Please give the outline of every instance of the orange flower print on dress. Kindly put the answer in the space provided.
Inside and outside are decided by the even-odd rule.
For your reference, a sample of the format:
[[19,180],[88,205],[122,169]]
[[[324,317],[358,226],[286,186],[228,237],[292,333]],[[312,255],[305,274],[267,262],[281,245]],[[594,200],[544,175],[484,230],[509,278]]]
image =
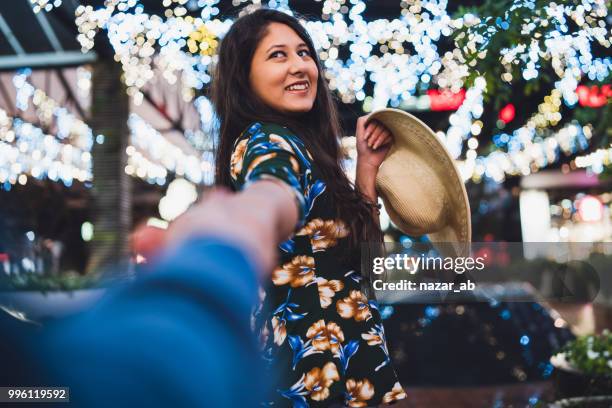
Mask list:
[[294,288],[304,286],[314,282],[315,278],[315,265],[314,258],[303,255],[294,257],[290,262],[275,269],[272,274],[272,281],[277,286],[288,284]]
[[274,336],[274,343],[280,346],[284,343],[287,334],[286,327],[286,320],[280,319],[275,315],[272,319],[272,324]]
[[246,174],[245,179],[249,179],[250,174],[253,170],[257,168],[257,166],[266,161],[274,158],[278,155],[277,154],[276,152],[271,152],[273,153],[270,153],[258,156],[250,163],[249,164]]
[[368,405],[367,401],[373,397],[374,393],[374,385],[367,379],[365,379],[358,381],[352,378],[347,380],[346,385],[347,395],[345,403],[350,407],[367,407]]
[[407,396],[405,392],[401,386],[399,382],[396,382],[393,387],[392,390],[386,393],[385,394],[383,398],[383,403],[389,403],[403,399],[407,398]]
[[340,316],[346,319],[354,318],[357,321],[366,321],[373,317],[368,304],[368,300],[364,294],[358,290],[352,290],[349,296],[338,301],[336,304],[337,311]]
[[369,333],[364,333],[360,336],[367,341],[368,345],[373,346],[377,345],[381,345],[383,343],[383,339],[381,338],[380,334],[373,329],[371,329]]
[[327,220],[325,221],[319,218],[316,218],[311,221],[295,234],[298,235],[309,235],[313,251],[321,251],[336,245],[339,239],[348,236],[349,230],[342,220]]
[[244,139],[239,142],[236,146],[231,156],[230,162],[231,176],[235,179],[238,177],[242,170],[243,162],[247,147],[248,139]]
[[318,288],[321,307],[325,308],[329,307],[336,292],[338,292],[344,288],[344,283],[339,280],[327,280],[323,278],[318,277],[316,280]]
[[335,354],[337,353],[339,348],[344,340],[344,335],[339,325],[334,322],[328,322],[327,326],[322,318],[310,326],[306,334],[307,338],[312,339],[312,344],[315,349],[321,351],[330,350]]
[[290,144],[282,137],[276,134],[271,133],[269,136],[269,140],[280,148],[290,153],[291,155],[289,159],[292,168],[295,173],[299,173],[299,165],[294,155],[294,151]]
[[322,401],[329,397],[329,388],[334,381],[338,381],[340,378],[336,366],[333,362],[329,362],[322,367],[323,368],[316,367],[312,369],[305,375],[304,382],[305,388],[310,391],[310,398],[315,401]]

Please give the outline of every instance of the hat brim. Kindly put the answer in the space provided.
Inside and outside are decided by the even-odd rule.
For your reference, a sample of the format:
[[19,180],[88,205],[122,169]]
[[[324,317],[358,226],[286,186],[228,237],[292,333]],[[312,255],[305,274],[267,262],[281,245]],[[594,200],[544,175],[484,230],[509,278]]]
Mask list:
[[[402,149],[414,155],[416,150],[418,155],[431,156],[432,160],[425,161],[437,178],[436,182],[446,190],[446,197],[448,201],[443,204],[450,206],[446,221],[442,227],[434,231],[419,231],[421,235],[425,233],[434,244],[444,255],[455,256],[469,256],[469,244],[471,240],[471,213],[466,189],[459,171],[453,159],[447,149],[430,128],[420,120],[409,113],[397,109],[387,108],[375,112],[370,115],[368,120],[377,120],[384,124],[394,135],[395,155],[402,153]],[[390,197],[386,197],[385,190],[391,195],[392,191],[387,188],[378,190],[391,220],[405,233],[414,234],[415,230],[408,230],[400,214],[394,210]]]

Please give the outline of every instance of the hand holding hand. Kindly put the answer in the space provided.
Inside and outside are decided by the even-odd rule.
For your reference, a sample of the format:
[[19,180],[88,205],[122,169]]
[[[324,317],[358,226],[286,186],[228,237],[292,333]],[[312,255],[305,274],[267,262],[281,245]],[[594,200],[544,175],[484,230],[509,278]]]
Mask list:
[[220,238],[236,244],[248,251],[252,259],[256,261],[264,272],[269,272],[274,264],[276,255],[275,248],[278,233],[274,230],[275,223],[267,215],[271,212],[249,206],[243,194],[233,193],[224,188],[216,187],[205,193],[205,197],[172,223],[167,233],[166,242],[170,248],[179,244],[191,237],[202,236],[211,236]]

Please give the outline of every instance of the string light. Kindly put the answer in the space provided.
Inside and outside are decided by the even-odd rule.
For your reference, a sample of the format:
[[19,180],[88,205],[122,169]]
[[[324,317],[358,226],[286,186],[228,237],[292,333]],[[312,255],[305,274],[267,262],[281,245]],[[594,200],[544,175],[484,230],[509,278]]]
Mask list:
[[57,128],[56,137],[84,151],[90,151],[93,144],[93,133],[87,124],[76,117],[40,89],[38,89],[28,82],[28,77],[32,72],[27,69],[19,72],[13,77],[13,83],[16,89],[16,106],[19,110],[24,111],[28,109],[31,103],[41,126],[47,129]]
[[91,156],[90,152],[61,141],[55,137],[45,133],[39,128],[18,118],[10,117],[4,110],[0,109],[0,184],[13,184],[18,183],[25,185],[29,176],[39,179],[48,178],[54,181],[61,181],[67,186],[71,186],[75,179],[83,182],[92,180],[91,165]]
[[83,182],[92,180],[91,165],[92,158],[90,153],[93,142],[93,136],[91,130],[85,123],[78,119],[45,93],[28,82],[29,70],[22,70],[15,75],[12,81],[16,91],[15,106],[22,112],[32,107],[40,125],[47,129],[53,128],[57,130],[55,135],[48,134],[39,127],[20,119],[9,116],[4,110],[0,110],[0,183],[18,184],[25,185],[29,176],[38,179],[48,178],[54,181],[60,181],[69,187],[76,180]]
[[584,150],[588,147],[592,132],[590,125],[580,126],[575,120],[555,132],[551,132],[540,140],[534,141],[535,129],[527,127],[521,127],[510,135],[503,134],[494,136],[494,140],[502,144],[507,151],[497,150],[485,156],[478,157],[474,156],[458,163],[459,169],[465,181],[471,178],[475,182],[480,182],[485,176],[499,183],[505,180],[506,175],[528,175],[555,162],[560,158],[562,153],[567,156]]
[[[447,5],[427,2],[418,15],[408,13],[400,19],[382,20],[366,23],[361,16],[366,7],[364,2],[358,1],[350,6],[335,0],[324,3],[324,8],[334,12],[326,22],[303,22],[319,48],[329,76],[337,79],[329,85],[339,92],[343,101],[348,103],[364,99],[365,73],[370,72],[381,77],[374,94],[375,108],[388,102],[399,104],[401,99],[413,94],[422,75],[431,78],[442,68],[430,36],[451,35],[450,19],[444,10]],[[203,7],[201,19],[176,13],[177,7],[182,8],[183,1],[166,1],[166,19],[145,13],[137,1],[108,0],[103,8],[95,10],[89,6],[79,6],[76,12],[76,22],[79,29],[78,39],[84,51],[93,48],[93,38],[102,27],[107,30],[118,61],[122,63],[125,74],[124,79],[130,93],[138,101],[141,97],[139,91],[152,77],[151,64],[164,67],[164,77],[173,84],[179,71],[186,85],[198,90],[210,80],[208,71],[216,39],[225,35],[232,20],[206,20],[219,13],[214,1],[198,2],[198,6]],[[268,5],[289,12],[287,1],[270,1]],[[339,49],[344,46],[350,48],[350,58],[345,61],[339,60]],[[411,56],[405,55],[407,43],[412,43],[416,52]],[[383,53],[382,57],[373,58],[370,54],[375,49]],[[202,38],[204,32],[206,41],[196,44],[198,38]],[[384,84],[389,72],[393,76]],[[406,23],[418,21],[414,27]],[[352,24],[346,22],[343,15],[347,16]],[[161,52],[154,56],[157,47]]]
[[203,23],[197,29],[190,33],[187,41],[187,45],[191,54],[199,54],[203,56],[211,56],[215,53],[218,43],[216,36],[209,31]]
[[79,95],[84,98],[89,97],[91,89],[91,81],[92,75],[90,69],[83,67],[77,67],[76,73],[77,75],[77,91]]
[[[167,7],[166,20],[159,16],[145,13],[144,8],[138,1],[108,0],[103,8],[93,10],[92,6],[79,6],[76,11],[76,22],[79,32],[77,38],[84,52],[90,50],[94,44],[93,40],[100,29],[107,30],[109,40],[115,52],[115,60],[121,63],[124,71],[123,79],[127,87],[128,94],[133,97],[136,104],[141,104],[143,97],[141,89],[155,77],[154,66],[160,68],[162,77],[169,83],[182,85],[181,93],[186,101],[190,101],[194,95],[194,91],[201,88],[210,81],[208,68],[217,45],[217,38],[229,29],[232,21],[208,20],[187,16],[176,10],[184,8],[185,1],[167,1],[163,3]],[[210,16],[219,13],[214,6],[215,2],[204,2]]]
[[451,114],[449,118],[450,125],[445,135],[444,141],[453,158],[459,158],[463,149],[463,144],[473,130],[474,120],[480,118],[484,110],[483,105],[483,95],[486,91],[486,81],[481,76],[474,81],[474,86],[466,92],[466,96],[462,104],[455,113]]
[[527,123],[527,127],[544,128],[557,125],[562,118],[559,111],[561,106],[561,93],[558,89],[553,89],[550,94],[544,98],[544,102],[538,105],[538,112],[531,117]]
[[48,12],[52,10],[53,8],[57,8],[61,6],[62,2],[62,0],[30,0],[34,13],[37,13],[43,10]]
[[[544,61],[549,61],[556,75],[560,78],[557,89],[561,90],[564,96],[571,96],[565,101],[570,105],[574,104],[573,94],[577,85],[572,79],[578,79],[585,74],[589,79],[602,81],[611,71],[611,58],[593,58],[590,45],[595,42],[606,48],[610,48],[610,35],[606,20],[608,13],[605,0],[594,0],[571,4],[551,3],[537,9],[533,0],[516,0],[508,10],[494,21],[489,17],[478,20],[476,24],[464,25],[455,38],[455,44],[459,52],[454,54],[457,64],[467,61],[476,61],[486,56],[486,48],[494,38],[510,28],[510,24],[520,26],[519,38],[512,41],[515,45],[500,49],[501,62],[505,70],[500,79],[510,83],[516,76],[514,71],[519,70],[523,78],[528,81],[536,78]],[[569,18],[578,26],[570,33],[567,23]],[[512,21],[513,15],[521,15],[521,23]]]
[[[376,109],[387,105],[396,106],[415,93],[418,85],[434,84],[458,93],[472,65],[487,55],[486,47],[495,36],[509,28],[512,12],[521,9],[532,9],[531,16],[519,25],[526,42],[500,50],[502,64],[508,69],[501,79],[511,82],[513,65],[520,64],[524,79],[535,79],[542,60],[550,60],[559,78],[567,77],[566,69],[577,68],[591,77],[601,79],[610,72],[610,58],[592,58],[589,45],[594,40],[607,48],[611,45],[605,25],[607,13],[604,0],[583,1],[581,5],[564,6],[553,3],[535,11],[534,1],[517,1],[493,23],[491,17],[482,18],[469,14],[453,20],[446,12],[447,1],[401,1],[401,17],[393,20],[382,19],[366,22],[362,16],[367,7],[364,1],[324,0],[322,10],[322,21],[302,22],[311,34],[325,65],[331,88],[338,92],[343,102],[348,103],[365,99],[364,87],[367,74],[375,85],[370,107]],[[79,6],[76,12],[79,40],[84,50],[92,49],[94,36],[102,28],[107,30],[118,60],[124,67],[126,85],[137,101],[141,97],[139,91],[152,77],[152,66],[156,49],[160,49],[165,78],[173,84],[179,71],[187,86],[199,89],[210,80],[208,71],[216,39],[222,37],[232,23],[231,19],[221,20],[213,18],[220,13],[215,0],[199,1],[191,8],[201,7],[201,18],[186,16],[189,3],[185,0],[164,0],[165,18],[146,13],[138,0],[107,0],[104,7],[96,10],[89,6]],[[439,56],[436,44],[441,37],[453,35],[457,49]],[[268,6],[290,12],[287,1],[269,1]],[[566,18],[571,18],[579,27],[578,31],[567,34]],[[341,47],[350,51],[345,61],[339,57]],[[261,6],[261,1],[252,1],[252,6]],[[246,2],[239,0],[233,3],[236,7]],[[539,27],[535,35],[531,35],[535,27]]]
[[576,157],[575,162],[575,166],[578,168],[584,168],[591,172],[595,174],[599,174],[603,172],[604,168],[612,164],[612,146],[605,149],[598,149],[590,154]]
[[[16,105],[19,110],[24,111],[32,107],[40,124],[47,129],[56,129],[55,135],[46,134],[42,129],[18,118],[9,117],[5,111],[0,111],[0,184],[7,182],[25,184],[29,175],[37,179],[48,178],[54,181],[60,181],[69,186],[76,179],[83,182],[92,180],[92,160],[91,151],[94,139],[92,130],[86,123],[78,119],[46,94],[28,81],[31,70],[22,70],[12,78],[16,89]],[[170,142],[141,118],[136,115],[131,115],[128,124],[131,131],[130,144],[126,150],[128,161],[125,171],[129,175],[140,178],[150,183],[165,184],[169,171],[185,177],[195,183],[213,184],[213,171],[211,146],[205,142],[201,131],[199,137],[202,141],[201,149],[206,149],[201,158],[186,154],[178,147]],[[212,107],[206,98],[197,100],[201,115],[211,118]],[[203,118],[201,129],[212,130],[216,124]],[[103,143],[103,136],[99,134],[96,138],[97,143]],[[83,73],[85,80],[90,80],[90,75]]]
[[[503,146],[523,146],[517,150],[494,152],[485,157],[478,157],[475,147],[463,148],[468,139],[476,140],[482,129],[483,99],[487,92],[485,76],[477,76],[466,91],[463,103],[449,118],[450,126],[440,137],[457,160],[464,154],[464,177],[476,180],[494,174],[493,179],[500,180],[508,174],[532,172],[557,160],[555,141],[569,131],[577,148],[560,149],[565,152],[582,150],[588,138],[571,129],[583,129],[577,125],[570,125],[543,138],[537,133],[561,123],[560,103],[571,107],[577,103],[576,88],[583,77],[595,80],[603,80],[612,70],[611,57],[594,57],[590,50],[594,43],[605,48],[611,47],[606,0],[584,0],[579,4],[562,5],[554,3],[536,8],[533,0],[516,0],[503,15],[496,18],[469,14],[453,19],[448,15],[446,1],[413,0],[400,2],[399,18],[365,21],[366,1],[324,0],[320,21],[300,21],[311,35],[323,64],[330,87],[345,104],[361,101],[365,112],[388,106],[397,107],[415,103],[415,94],[436,87],[459,93],[479,61],[486,58],[493,40],[509,29],[519,37],[512,45],[497,50],[503,70],[501,80],[509,84],[521,77],[527,81],[535,80],[544,64],[550,64],[558,78],[551,93],[540,106],[539,112],[511,135],[499,134],[497,140],[508,139]],[[233,22],[229,19],[220,19],[217,0],[164,0],[164,17],[147,14],[139,0],[107,0],[102,8],[95,10],[89,6],[79,6],[75,14],[82,50],[91,50],[96,33],[105,28],[115,53],[115,59],[122,64],[128,92],[137,104],[143,100],[141,89],[155,77],[153,66],[169,84],[177,84],[184,99],[189,102],[201,88],[210,81],[209,69],[215,59],[214,50]],[[263,5],[261,1],[233,0],[232,4],[244,14]],[[445,37],[451,37],[456,47],[440,55],[437,44]],[[266,5],[292,14],[286,0],[270,0]],[[209,133],[195,131],[186,136],[202,146],[207,145],[203,140]],[[510,164],[494,166],[488,163],[497,152]],[[199,8],[202,13],[196,18],[186,14]],[[366,94],[367,81],[373,84],[371,96]],[[569,32],[569,20],[576,26]]]
[[181,148],[170,142],[161,134],[139,116],[135,114],[131,114],[128,120],[128,126],[131,133],[130,138],[131,144],[126,150],[128,157],[128,163],[125,169],[127,174],[136,176],[150,183],[165,184],[168,173],[172,172],[196,184],[206,183],[210,184],[212,180],[214,167],[209,156],[200,157],[185,153]]

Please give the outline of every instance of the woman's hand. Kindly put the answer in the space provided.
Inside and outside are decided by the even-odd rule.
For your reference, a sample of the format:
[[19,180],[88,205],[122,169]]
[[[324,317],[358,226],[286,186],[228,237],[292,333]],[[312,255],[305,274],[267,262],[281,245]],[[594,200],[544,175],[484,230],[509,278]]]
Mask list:
[[356,170],[356,178],[355,182],[356,186],[370,201],[377,202],[377,195],[375,187],[375,181],[379,166],[382,162],[391,146],[393,139],[391,132],[381,123],[375,120],[368,123],[368,119],[369,115],[358,117],[356,129],[356,144],[358,156]]
[[212,235],[235,243],[248,252],[261,268],[261,272],[269,273],[276,262],[276,246],[290,235],[298,221],[298,209],[290,188],[282,183],[271,180],[260,180],[238,193],[231,192],[225,188],[217,187],[207,192],[202,200],[174,221],[167,232],[166,242],[168,247],[177,246],[190,237],[201,235]]
[[369,115],[358,117],[356,129],[356,144],[358,156],[358,166],[364,166],[372,171],[376,174],[380,165],[384,159],[393,141],[393,135],[381,122],[374,120],[368,122]]
[[248,253],[258,266],[263,278],[266,278],[276,262],[276,245],[288,238],[296,226],[298,219],[298,207],[290,187],[282,182],[271,179],[257,181],[239,193],[230,192],[227,188],[217,187],[207,191],[202,199],[170,224],[167,230],[147,226],[139,228],[132,235],[132,245],[134,256],[140,255],[145,260],[164,251],[171,252],[189,239],[200,236],[213,236],[234,243]]

